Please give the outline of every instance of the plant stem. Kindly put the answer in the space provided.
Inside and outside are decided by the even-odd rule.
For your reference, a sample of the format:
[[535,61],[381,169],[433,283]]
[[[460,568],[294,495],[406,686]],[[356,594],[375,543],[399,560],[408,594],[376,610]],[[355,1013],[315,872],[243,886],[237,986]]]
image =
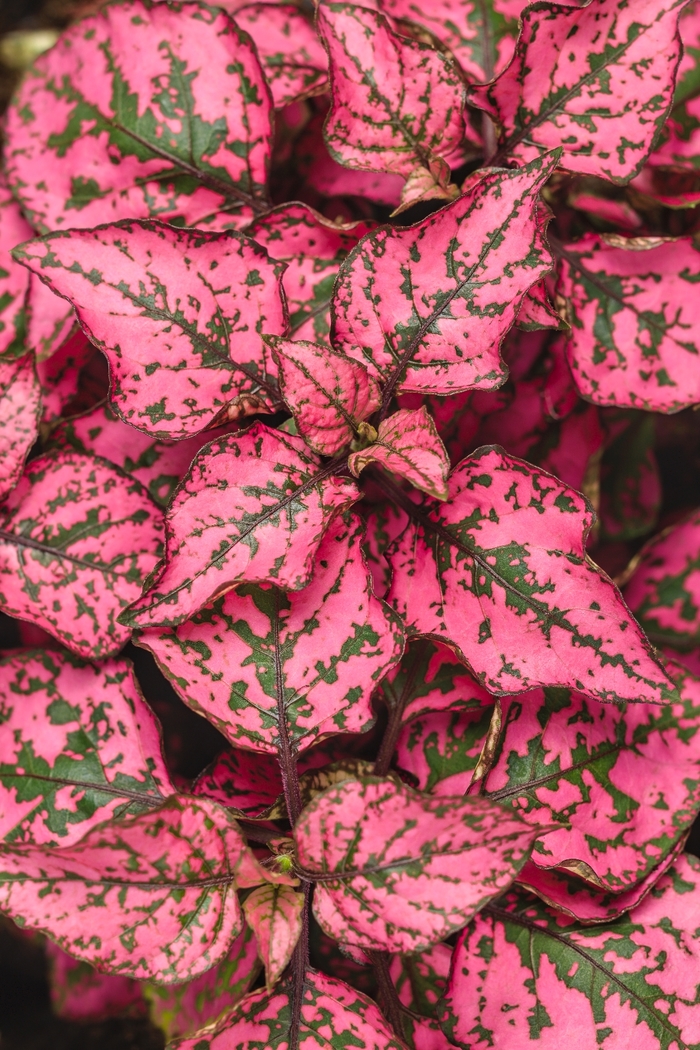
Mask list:
[[386,776],[389,771],[402,725],[403,714],[413,688],[423,654],[425,650],[426,642],[421,641],[413,645],[411,652],[411,661],[405,682],[399,697],[390,696],[388,692],[391,688],[391,683],[386,683],[383,694],[388,711],[388,721],[374,766],[374,774],[378,776]]
[[374,973],[377,980],[382,1010],[390,1024],[401,1040],[405,1039],[403,1023],[403,1009],[390,974],[389,967],[391,956],[388,952],[380,951],[369,951],[368,954],[372,962]]
[[304,886],[304,906],[302,914],[302,930],[291,961],[292,981],[291,1004],[291,1016],[289,1029],[288,1050],[298,1050],[302,1009],[306,975],[309,964],[309,918],[312,886],[308,882]]

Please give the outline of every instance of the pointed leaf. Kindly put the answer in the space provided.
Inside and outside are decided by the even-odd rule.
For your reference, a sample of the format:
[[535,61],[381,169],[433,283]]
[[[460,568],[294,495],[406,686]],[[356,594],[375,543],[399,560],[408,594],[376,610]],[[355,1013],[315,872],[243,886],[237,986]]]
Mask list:
[[435,424],[425,406],[417,410],[400,410],[380,423],[375,441],[365,449],[349,456],[348,464],[352,473],[357,477],[368,464],[375,463],[408,481],[415,487],[438,499],[447,499],[447,480],[450,468],[449,458],[437,431]]
[[278,365],[282,394],[293,413],[298,432],[316,453],[331,456],[336,455],[356,437],[358,425],[378,408],[381,400],[377,383],[360,363],[316,344],[307,342],[295,342],[271,337],[268,342],[272,348]]
[[528,856],[534,835],[519,818],[480,798],[429,798],[393,781],[372,777],[347,781],[322,793],[305,809],[295,827],[299,866],[310,876],[323,876],[314,889],[314,913],[326,934],[367,949],[416,952],[435,944],[469,921],[480,908],[509,885]]
[[0,174],[0,353],[12,357],[21,356],[26,350],[26,301],[29,285],[29,275],[12,257],[10,253],[15,246],[33,235],[33,230],[24,217],[19,205],[12,197],[4,177]]
[[511,65],[491,84],[471,89],[469,100],[495,117],[501,129],[499,159],[509,156],[526,163],[549,149],[563,146],[562,165],[571,171],[600,176],[624,184],[640,170],[671,107],[676,69],[680,58],[680,40],[677,30],[678,15],[685,0],[601,0],[593,0],[579,8],[553,2],[531,7],[522,13],[522,29]]
[[52,942],[46,941],[45,947],[49,968],[49,980],[52,1010],[56,1016],[68,1021],[89,1022],[100,1021],[113,1016],[140,1016],[146,1012],[142,984],[127,977],[99,973],[87,963],[75,960]]
[[567,352],[573,375],[581,394],[598,404],[624,406],[672,413],[700,401],[700,366],[696,346],[700,339],[700,327],[692,307],[696,275],[700,258],[690,239],[600,237],[589,233],[581,241],[564,249],[561,270],[561,291],[567,301],[572,324]]
[[14,254],[56,291],[71,301],[88,336],[104,351],[111,369],[111,399],[125,420],[158,438],[186,437],[209,426],[224,410],[229,418],[277,403],[274,365],[259,333],[281,334],[287,326],[280,285],[281,267],[270,260],[265,251],[237,232],[207,233],[176,229],[158,222],[126,222],[90,231],[67,231],[25,244]]
[[243,903],[246,920],[255,932],[259,953],[265,967],[267,989],[271,990],[287,966],[291,959],[302,929],[302,915],[304,907],[304,894],[289,886],[263,885],[253,890]]
[[536,217],[537,193],[557,160],[550,157],[518,170],[488,172],[469,192],[417,225],[404,229],[385,227],[367,235],[342,265],[334,296],[334,345],[350,356],[365,363],[372,374],[388,382],[388,390],[451,393],[477,386],[489,389],[500,385],[506,376],[498,351],[502,340],[515,321],[524,293],[551,268],[551,258],[543,243]]
[[[284,789],[278,763],[272,755],[233,748],[223,752],[202,772],[193,785],[192,791],[194,795],[212,799],[243,817],[258,819],[268,816]],[[148,640],[153,632],[147,632],[143,637]]]
[[23,82],[7,117],[5,157],[9,181],[34,225],[43,232],[72,226],[91,227],[118,219],[160,216],[189,225],[225,206],[247,218],[262,207],[271,143],[271,102],[264,76],[251,42],[222,11],[196,3],[169,4],[132,0],[110,6],[73,24],[61,36],[57,45],[37,60]]
[[143,986],[152,1021],[162,1029],[167,1039],[188,1037],[216,1025],[250,989],[260,972],[255,936],[248,925],[240,932],[223,960],[199,976],[185,983],[165,986],[150,983]]
[[351,168],[395,173],[407,177],[419,166],[427,168],[432,157],[437,155],[448,161],[457,154],[465,135],[463,111],[465,90],[457,68],[450,59],[427,44],[396,34],[385,16],[377,10],[331,0],[322,0],[318,7],[317,26],[328,52],[330,62],[331,106],[325,125],[325,138],[332,157]]
[[275,107],[279,108],[323,91],[327,87],[328,61],[324,49],[312,25],[301,10],[293,4],[274,4],[263,2],[246,5],[235,12],[236,25],[252,36],[267,81],[269,85]]
[[[358,222],[341,225],[331,222],[305,204],[293,202],[275,208],[246,228],[246,234],[267,250],[272,258],[286,264],[282,280],[289,309],[290,321],[290,334],[296,339],[327,341],[330,331],[330,307],[335,279],[341,263],[373,224]],[[339,169],[349,175],[346,169]],[[314,165],[318,158],[314,155]]]
[[458,464],[450,478],[447,503],[426,502],[422,509],[406,501],[404,508],[414,520],[393,548],[391,559],[394,576],[389,598],[408,624],[410,634],[427,634],[454,645],[485,687],[497,693],[520,692],[538,685],[564,685],[598,699],[661,702],[670,695],[670,684],[611,581],[586,557],[584,544],[593,516],[584,498],[544,472],[488,446]]
[[403,643],[402,627],[384,603],[372,595],[369,576],[361,552],[362,526],[354,515],[347,522],[339,515],[331,525],[317,550],[314,578],[304,589],[286,595],[273,585],[240,586],[175,629],[144,631],[138,643],[149,649],[182,698],[211,721],[235,745],[273,753],[288,745],[299,751],[310,746],[320,735],[332,732],[360,732],[374,719],[369,700],[375,685],[400,656]]
[[700,861],[687,855],[666,875],[638,908],[612,925],[587,927],[575,923],[523,893],[509,895],[502,906],[488,908],[459,938],[441,1023],[448,1037],[456,1046],[477,1050],[501,1044],[512,1050],[558,1047],[575,1039],[575,1046],[643,1046],[649,1050],[688,1050],[696,1045],[700,999],[696,978],[698,943],[695,932],[700,922]]
[[300,440],[256,423],[244,433],[216,439],[197,454],[166,515],[166,568],[146,593],[129,611],[128,621],[138,627],[176,625],[237,584],[273,580],[277,586],[294,591],[306,586],[312,574],[316,551],[334,514],[355,502],[359,495],[353,482],[332,477],[332,466],[322,469]]
[[33,459],[19,483],[7,499],[0,514],[0,606],[6,613],[39,625],[78,655],[102,658],[118,652],[128,639],[131,632],[116,621],[120,612],[139,596],[145,578],[156,567],[161,550],[162,514],[138,482],[123,475],[107,462],[74,453],[55,453]]
[[235,889],[266,881],[264,872],[253,858],[232,816],[214,803],[174,796],[154,812],[104,823],[88,833],[79,843],[57,851],[36,846],[6,846],[0,855],[0,908],[24,926],[44,932],[70,954],[105,971],[170,984],[196,977],[221,960],[242,928],[242,916]]
[[43,650],[7,657],[0,662],[0,702],[5,730],[0,737],[0,838],[7,843],[67,846],[79,840],[90,828],[116,814],[139,813],[156,807],[175,791],[163,761],[159,725],[141,695],[130,664],[124,660],[108,660],[99,665],[83,663],[69,653]]
[[28,354],[18,359],[0,358],[0,499],[4,499],[18,481],[23,471],[26,458],[38,436],[38,418],[41,406],[41,393],[32,354]]
[[256,991],[247,996],[222,1024],[217,1034],[199,1037],[177,1044],[177,1050],[259,1050],[270,1047],[296,1045],[305,1050],[406,1050],[405,1046],[394,1034],[375,1003],[343,982],[310,969],[304,979],[300,1021],[297,1032],[292,1032],[293,988],[289,983],[277,986],[270,994],[265,990]]

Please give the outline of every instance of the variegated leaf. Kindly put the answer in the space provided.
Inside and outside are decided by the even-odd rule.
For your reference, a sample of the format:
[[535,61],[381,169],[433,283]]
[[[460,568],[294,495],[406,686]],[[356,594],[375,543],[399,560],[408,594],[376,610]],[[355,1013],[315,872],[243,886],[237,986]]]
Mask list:
[[172,1045],[168,1050],[261,1050],[265,1048],[298,1046],[302,1050],[406,1050],[373,1001],[343,982],[310,969],[303,978],[303,995],[298,1023],[294,1024],[294,987],[291,981],[277,986],[270,994],[265,989],[248,995],[220,1026],[217,1034],[206,1035]]
[[394,575],[389,599],[408,624],[409,634],[429,635],[453,645],[485,686],[496,693],[520,692],[538,685],[568,686],[600,700],[664,702],[673,688],[610,580],[586,556],[584,545],[593,517],[584,498],[547,473],[488,446],[463,461],[451,472],[448,502],[427,501],[421,509],[395,492],[412,521],[392,550],[391,563]]
[[512,62],[492,84],[471,89],[469,100],[493,116],[501,130],[497,162],[509,156],[526,163],[550,148],[563,147],[562,165],[571,171],[600,176],[623,184],[639,172],[671,108],[676,70],[680,57],[680,40],[676,26],[684,0],[600,0],[578,6],[545,2],[528,8],[522,15],[523,25]]
[[418,224],[402,230],[387,226],[367,235],[343,263],[334,294],[334,345],[348,355],[365,363],[372,375],[386,381],[385,401],[394,390],[445,394],[476,387],[492,390],[507,378],[499,353],[500,344],[515,321],[524,293],[549,271],[552,262],[537,221],[537,195],[556,162],[556,154],[516,170],[488,171],[465,195]]
[[417,955],[394,956],[390,965],[390,974],[394,982],[400,1003],[405,1009],[402,1015],[403,1034],[412,1050],[449,1050],[450,1044],[440,1028],[437,1018],[438,1003],[447,987],[452,951],[447,944],[440,943]]
[[[674,97],[674,105],[656,148],[649,159],[649,173],[653,180],[655,169],[660,168],[662,194],[654,193],[655,198],[669,196],[669,166],[682,175],[700,167],[700,103],[697,70],[700,51],[700,10],[696,2],[691,2],[683,9],[679,23],[679,29],[683,47],[683,53],[678,69]],[[697,193],[682,196],[676,203],[687,206],[697,203]],[[644,182],[646,173],[641,173]]]
[[26,927],[47,933],[64,950],[104,971],[169,984],[195,978],[223,959],[242,928],[242,915],[235,889],[266,882],[266,875],[249,850],[233,817],[212,801],[173,796],[157,810],[145,814],[109,821],[91,830],[79,843],[56,851],[38,846],[6,846],[0,854],[0,909]]
[[176,229],[161,223],[126,221],[96,230],[59,232],[21,246],[14,255],[57,292],[71,301],[90,339],[104,351],[111,369],[111,399],[125,421],[159,438],[183,438],[204,429],[221,416],[223,421],[278,404],[274,366],[260,333],[282,334],[287,326],[280,281],[283,267],[271,261],[266,251],[236,232],[212,233]]
[[404,723],[440,712],[459,711],[474,713],[481,711],[490,703],[494,704],[494,697],[479,685],[465,666],[448,646],[433,640],[419,639],[411,641],[399,665],[384,678],[381,685],[384,700],[388,707],[401,709]]
[[276,107],[281,107],[323,91],[327,86],[328,61],[323,47],[312,25],[300,8],[295,5],[261,2],[239,7],[235,14],[236,25],[252,37]]
[[[38,363],[51,357],[70,336],[77,323],[75,313],[71,304],[58,296],[35,275],[31,273],[30,278],[27,305],[27,331],[26,340],[28,347],[35,351]],[[28,236],[34,236],[33,230]]]
[[45,941],[45,948],[49,969],[49,985],[52,1010],[60,1018],[67,1021],[88,1022],[100,1021],[113,1016],[141,1016],[146,1010],[142,985],[130,978],[111,974],[102,974],[85,962],[76,960],[50,941]]
[[41,407],[41,392],[32,353],[18,359],[10,356],[0,359],[0,499],[4,499],[15,485],[22,474],[26,458],[38,436],[38,419]]
[[43,232],[73,226],[91,227],[121,218],[161,217],[191,225],[224,207],[246,218],[265,208],[265,187],[271,144],[271,99],[254,47],[224,12],[199,3],[164,4],[141,0],[128,0],[81,19],[64,32],[56,46],[38,59],[22,84],[7,119],[5,160],[9,181],[34,225]]
[[414,952],[428,948],[465,924],[481,907],[507,888],[528,857],[534,834],[518,817],[481,798],[430,798],[392,780],[370,777],[346,781],[322,793],[304,810],[294,829],[301,871],[316,881],[313,903],[314,913],[324,931],[334,938],[367,949]]
[[425,406],[417,410],[402,409],[381,422],[371,444],[367,448],[353,453],[347,461],[353,475],[357,476],[369,465],[374,463],[410,482],[415,487],[438,499],[447,499],[447,480],[450,468],[449,459],[434,422]]
[[0,663],[0,705],[4,730],[0,737],[0,837],[5,843],[68,846],[80,839],[90,828],[112,816],[146,811],[160,805],[175,790],[162,758],[159,723],[141,695],[130,664],[124,660],[111,660],[89,665],[66,652],[45,649],[6,657]]
[[501,722],[500,711],[496,708],[492,697],[481,706],[470,709],[447,710],[424,714],[405,723],[398,740],[396,751],[396,766],[401,772],[408,773],[415,784],[421,791],[442,796],[456,796],[465,794],[473,781],[486,773],[492,760],[492,753],[496,740],[490,740],[492,721],[495,717],[495,729],[499,729]]
[[386,501],[370,508],[365,508],[366,531],[364,547],[365,553],[373,579],[374,593],[379,597],[384,598],[389,588],[391,575],[385,555],[389,545],[400,535],[409,520],[403,510],[392,502]]
[[[192,791],[194,795],[212,799],[230,809],[242,817],[257,819],[267,817],[284,790],[277,761],[270,755],[233,748],[223,752],[202,772],[193,785]],[[145,636],[146,640],[152,635],[149,631]]]
[[596,403],[672,413],[700,401],[700,360],[696,346],[700,339],[700,330],[692,305],[700,256],[689,239],[600,237],[590,233],[580,241],[561,250],[560,290],[567,302],[572,331],[567,351],[573,375],[581,394]]
[[280,383],[283,396],[293,413],[298,432],[315,452],[329,456],[336,455],[356,437],[359,425],[378,408],[381,400],[378,384],[359,362],[317,344],[302,341],[296,342],[271,337],[268,342],[272,348],[279,370]]
[[689,1050],[696,1046],[700,996],[695,976],[698,951],[696,930],[700,922],[700,861],[686,855],[631,914],[610,925],[589,927],[577,924],[522,892],[508,895],[498,906],[489,906],[459,938],[442,1018],[443,1029],[455,1046],[476,1050],[502,1045],[511,1050],[560,1047],[562,1042],[588,1047],[643,1047],[651,1050]]
[[118,652],[128,639],[131,631],[117,622],[118,614],[139,596],[145,578],[156,567],[161,551],[162,513],[138,482],[125,476],[105,461],[75,453],[54,453],[32,459],[17,487],[11,492],[0,512],[0,608],[9,614],[39,625],[78,655],[102,658]]
[[242,905],[248,923],[255,933],[259,953],[264,965],[267,989],[271,991],[290,961],[302,931],[302,915],[305,901],[303,893],[289,886],[267,884],[253,889]]
[[286,594],[274,585],[242,585],[175,629],[144,631],[137,641],[150,650],[182,699],[208,718],[235,745],[275,754],[291,746],[296,752],[308,747],[320,736],[329,733],[362,731],[373,719],[369,698],[376,684],[402,654],[403,634],[401,625],[383,602],[373,596],[369,577],[361,552],[362,525],[356,517],[336,517],[318,548],[314,578],[302,590]]
[[0,351],[4,356],[15,357],[22,356],[26,351],[26,302],[29,285],[29,276],[21,266],[14,261],[10,253],[15,246],[33,236],[34,231],[24,217],[19,205],[9,192],[4,176],[0,175]]
[[88,370],[100,354],[77,326],[71,335],[55,353],[45,360],[36,362],[36,369],[41,389],[42,412],[41,423],[54,425],[63,416],[66,409],[77,395],[79,388],[85,393],[87,386],[83,370]]
[[358,222],[341,225],[330,221],[305,204],[293,202],[275,208],[247,227],[246,234],[266,249],[272,258],[286,264],[282,280],[290,314],[290,334],[296,339],[327,341],[330,330],[330,309],[334,283],[341,263],[363,235],[372,227],[370,223]]
[[133,627],[175,626],[236,585],[269,581],[294,592],[306,586],[312,575],[316,552],[333,516],[357,500],[359,494],[353,482],[333,477],[334,464],[322,469],[301,439],[255,424],[244,433],[214,440],[197,455],[171,504],[166,517],[166,567],[124,617]]

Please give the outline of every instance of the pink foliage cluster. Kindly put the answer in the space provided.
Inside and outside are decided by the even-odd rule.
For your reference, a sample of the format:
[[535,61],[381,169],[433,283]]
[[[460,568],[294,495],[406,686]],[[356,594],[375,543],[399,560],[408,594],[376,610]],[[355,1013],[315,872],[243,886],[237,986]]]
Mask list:
[[[700,512],[658,523],[662,489],[654,448],[654,420],[700,404],[699,227],[691,209],[700,201],[700,6],[683,0],[434,0],[324,0],[308,3],[112,0],[70,26],[25,74],[5,119],[0,195],[0,608],[19,643],[0,658],[0,910],[47,940],[55,1008],[72,1019],[145,1012],[181,1050],[402,1050],[700,1048],[700,863],[683,848],[700,806]],[[219,751],[198,776],[184,774],[163,744],[157,698],[145,699],[133,655],[155,662],[177,697],[218,731]],[[626,570],[609,552],[636,553]]]

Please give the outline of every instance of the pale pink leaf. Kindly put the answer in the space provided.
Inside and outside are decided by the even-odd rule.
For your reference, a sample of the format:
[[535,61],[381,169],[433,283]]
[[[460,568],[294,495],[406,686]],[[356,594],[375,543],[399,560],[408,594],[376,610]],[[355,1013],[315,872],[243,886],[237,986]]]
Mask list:
[[0,512],[0,608],[11,615],[38,624],[78,655],[101,658],[117,653],[130,637],[130,630],[117,622],[118,614],[139,596],[144,580],[158,563],[162,538],[162,513],[138,482],[123,475],[108,462],[74,453],[53,453],[32,460],[16,488],[10,494]]
[[326,733],[363,731],[373,720],[370,697],[375,686],[401,655],[404,640],[401,624],[384,603],[373,596],[368,571],[361,552],[362,527],[356,516],[335,518],[317,549],[314,577],[303,589],[286,594],[273,584],[240,586],[176,628],[141,632],[137,642],[150,650],[182,699],[205,716],[236,746],[275,754],[286,743],[300,752]]
[[295,342],[271,337],[268,342],[272,349],[278,366],[282,393],[294,416],[298,432],[315,452],[329,456],[336,455],[357,436],[358,426],[379,407],[381,397],[377,382],[359,362],[317,344],[303,341]]
[[313,903],[315,917],[328,935],[366,949],[414,952],[430,947],[467,923],[478,910],[508,887],[528,857],[534,834],[517,816],[484,799],[453,797],[431,798],[393,780],[371,777],[347,781],[320,794],[303,812],[294,829],[300,868],[311,877],[323,876],[315,887]]
[[[199,776],[192,787],[192,794],[212,799],[225,806],[241,817],[257,819],[267,817],[284,791],[278,763],[273,755],[237,749],[230,749],[221,753]],[[148,631],[144,637],[148,639],[152,634]]]
[[310,21],[297,5],[260,2],[240,7],[235,14],[236,25],[252,37],[276,107],[281,107],[323,91],[327,87],[328,63],[325,51]]
[[611,924],[590,927],[576,923],[523,892],[510,894],[497,906],[489,906],[460,937],[455,951],[450,980],[442,1013],[442,1027],[451,1043],[466,1050],[484,1050],[501,1045],[509,1050],[554,1050],[564,1045],[587,1047],[643,1047],[647,1050],[667,1050],[672,1047],[689,1048],[696,1046],[700,1005],[696,976],[699,952],[696,931],[700,922],[700,860],[686,855],[659,881],[653,892],[631,913]]
[[260,1050],[264,1048],[298,1046],[300,1050],[406,1050],[405,1044],[394,1034],[376,1004],[366,996],[343,982],[316,971],[308,970],[303,981],[303,995],[298,1030],[292,1031],[292,1006],[294,991],[291,982],[279,985],[269,994],[265,989],[248,995],[220,1025],[217,1033],[177,1043],[176,1050]]
[[593,0],[579,7],[557,4],[527,8],[522,15],[523,26],[511,63],[492,84],[470,89],[470,101],[494,116],[501,132],[496,164],[509,156],[526,163],[547,150],[563,146],[562,165],[571,171],[600,176],[623,184],[639,172],[672,105],[675,73],[680,57],[680,40],[677,29],[678,16],[685,0],[601,0]]
[[700,365],[696,345],[700,340],[700,326],[693,308],[694,276],[700,264],[700,257],[690,238],[628,238],[587,234],[582,240],[563,249],[559,288],[567,303],[572,327],[567,352],[575,381],[582,395],[600,405],[613,405],[672,413],[700,401]]
[[32,353],[20,358],[0,357],[0,499],[4,499],[7,494],[15,485],[22,474],[26,458],[38,436],[38,421],[41,405],[41,393]]
[[64,414],[64,410],[76,395],[81,384],[81,371],[98,352],[78,327],[74,331],[62,346],[48,358],[36,363],[36,369],[41,388],[42,412],[41,422],[54,424]]
[[557,160],[550,156],[521,169],[488,171],[468,193],[418,224],[405,229],[384,227],[366,236],[343,263],[334,294],[334,346],[365,364],[373,375],[386,381],[390,390],[445,394],[476,387],[491,389],[500,385],[507,376],[499,354],[500,343],[514,323],[525,292],[548,272],[552,264],[537,217],[538,192]]
[[283,334],[287,321],[280,283],[283,267],[270,260],[265,250],[234,231],[210,233],[176,229],[161,223],[127,221],[93,230],[60,232],[25,244],[14,255],[74,305],[81,324],[91,340],[103,350],[110,364],[111,398],[120,415],[131,424],[159,438],[183,438],[204,429],[223,414],[229,419],[278,403],[274,366],[260,333]]
[[366,448],[351,455],[347,461],[351,471],[356,477],[370,464],[375,463],[410,482],[413,486],[438,499],[447,499],[447,480],[450,468],[449,458],[430,414],[424,406],[417,410],[400,409],[379,424],[376,439]]
[[7,118],[5,160],[9,181],[34,225],[43,232],[68,227],[90,227],[124,218],[161,217],[191,225],[224,206],[246,219],[263,208],[272,132],[270,94],[253,45],[223,11],[187,2],[173,8],[164,3],[129,0],[78,20],[62,34],[57,45],[38,59],[21,85]]
[[87,963],[74,959],[51,941],[46,941],[45,948],[49,965],[49,983],[52,1009],[57,1016],[67,1021],[90,1022],[100,1021],[113,1016],[139,1016],[145,1013],[146,1008],[143,995],[143,985],[127,977],[100,973]]
[[131,666],[126,660],[107,660],[98,665],[84,663],[68,652],[43,649],[7,657],[0,662],[0,698],[5,730],[0,737],[0,837],[5,843],[68,846],[80,839],[90,828],[114,815],[144,812],[161,804],[174,790],[162,757],[159,723],[142,697]]
[[264,965],[267,987],[270,991],[289,963],[302,931],[302,915],[304,907],[304,894],[298,890],[288,886],[267,884],[253,889],[242,905],[247,922],[255,932],[259,953]]
[[13,357],[20,356],[26,351],[26,302],[29,286],[29,276],[9,253],[18,244],[34,235],[34,231],[24,217],[17,201],[12,197],[4,177],[0,173],[0,353]]
[[406,500],[398,490],[394,494],[413,520],[392,550],[391,563],[394,574],[389,599],[408,624],[409,634],[425,634],[453,645],[484,686],[497,693],[524,691],[537,685],[566,685],[599,700],[662,702],[672,694],[672,686],[610,579],[587,558],[584,543],[594,519],[585,498],[547,473],[488,446],[461,462],[450,475],[448,502],[426,501],[422,509]]
[[399,175],[382,172],[350,169],[339,164],[329,153],[323,135],[324,113],[319,113],[309,123],[299,140],[299,152],[300,170],[311,189],[325,197],[355,197],[392,207],[399,206],[405,178]]
[[316,551],[333,516],[356,501],[360,495],[352,481],[333,478],[332,465],[322,469],[302,440],[257,423],[242,434],[220,438],[210,443],[196,456],[166,515],[166,567],[128,614],[129,623],[137,627],[177,625],[237,584],[271,582],[292,592],[307,586],[314,569]]
[[76,323],[75,313],[72,306],[43,283],[35,274],[31,274],[30,279],[27,306],[27,333],[26,338],[27,346],[35,352],[38,362],[45,360],[58,350],[69,336]]

